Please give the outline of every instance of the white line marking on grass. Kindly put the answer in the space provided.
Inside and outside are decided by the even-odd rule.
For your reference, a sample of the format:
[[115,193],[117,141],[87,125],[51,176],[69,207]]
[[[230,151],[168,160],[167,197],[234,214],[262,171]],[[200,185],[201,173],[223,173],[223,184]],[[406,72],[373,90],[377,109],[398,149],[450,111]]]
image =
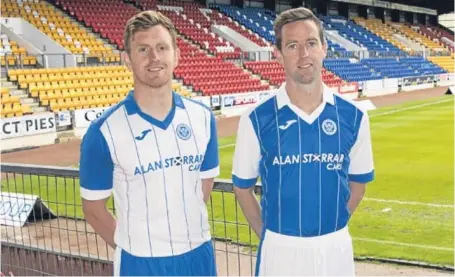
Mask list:
[[364,200],[368,201],[381,202],[398,204],[407,205],[417,205],[433,207],[444,208],[454,208],[454,205],[446,204],[427,203],[421,202],[407,201],[393,200],[381,199],[375,198],[371,198],[365,197]]
[[235,146],[235,144],[229,144],[225,145],[219,146],[219,149],[221,149]]
[[353,240],[369,242],[372,242],[382,244],[388,244],[393,245],[410,247],[417,248],[427,249],[443,251],[454,252],[454,248],[442,247],[428,245],[414,244],[398,242],[392,241],[380,240],[365,238],[359,238],[353,237]]
[[381,113],[375,114],[370,115],[370,119],[371,118],[379,116],[392,114],[397,113],[403,111],[417,109],[422,107],[434,105],[446,102],[453,101],[455,101],[452,99],[446,99],[442,100],[432,102],[423,104],[421,104],[404,108],[401,108],[385,112]]

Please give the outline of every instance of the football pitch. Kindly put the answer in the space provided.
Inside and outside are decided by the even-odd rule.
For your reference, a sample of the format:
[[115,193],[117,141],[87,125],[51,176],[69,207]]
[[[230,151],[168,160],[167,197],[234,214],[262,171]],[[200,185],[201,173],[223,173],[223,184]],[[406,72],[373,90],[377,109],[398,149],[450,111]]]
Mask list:
[[[349,229],[354,241],[354,250],[357,257],[373,257],[410,260],[433,264],[454,265],[454,181],[453,177],[454,159],[454,110],[453,95],[423,100],[379,109],[369,112],[370,116],[376,178],[374,182],[368,184],[366,196],[351,219]],[[48,206],[59,216],[83,217],[80,205],[79,180],[40,176],[22,176],[2,180],[2,191],[11,191],[39,195]],[[213,236],[241,243],[257,245],[258,240],[249,228],[243,215],[232,194],[227,192],[214,191],[208,208]],[[235,137],[219,138],[221,179],[230,179]]]

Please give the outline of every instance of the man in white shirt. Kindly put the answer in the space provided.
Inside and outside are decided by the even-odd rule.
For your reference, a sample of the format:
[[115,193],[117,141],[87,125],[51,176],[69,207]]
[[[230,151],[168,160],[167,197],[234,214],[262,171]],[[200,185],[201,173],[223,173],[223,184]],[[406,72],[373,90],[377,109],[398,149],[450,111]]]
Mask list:
[[[260,239],[260,244],[256,269],[256,274],[265,276],[282,275],[308,276],[335,275],[355,275],[352,242],[347,226],[349,219],[365,194],[365,184],[373,180],[374,172],[368,115],[349,101],[326,90],[322,80],[321,71],[327,48],[321,23],[309,9],[298,8],[285,11],[277,17],[274,28],[277,40],[276,56],[285,68],[286,82],[276,92],[242,115],[239,124],[233,166],[233,181],[237,198],[248,222]],[[254,196],[253,188],[260,175],[262,186],[261,210]]]
[[[131,18],[127,23],[124,34],[125,52],[123,58],[127,67],[133,72],[134,90],[122,101],[108,110],[90,125],[81,145],[80,178],[84,214],[88,222],[103,238],[108,244],[116,249],[114,264],[115,275],[128,276],[199,275],[216,275],[215,257],[211,241],[206,204],[212,190],[214,179],[219,173],[219,163],[215,119],[211,110],[199,103],[180,96],[172,91],[172,76],[179,59],[175,28],[170,20],[158,12],[145,11]],[[113,193],[116,210],[116,220],[106,208],[106,202]]]

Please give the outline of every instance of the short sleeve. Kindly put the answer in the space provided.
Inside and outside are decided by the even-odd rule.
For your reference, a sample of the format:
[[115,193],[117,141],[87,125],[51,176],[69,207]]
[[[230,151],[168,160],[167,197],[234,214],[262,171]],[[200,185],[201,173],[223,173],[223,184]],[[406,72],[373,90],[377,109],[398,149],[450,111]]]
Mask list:
[[100,129],[97,125],[92,124],[87,131],[82,140],[80,152],[80,175],[81,197],[88,200],[97,200],[104,199],[110,196],[113,185],[113,174],[114,166],[107,143]]
[[233,161],[232,179],[235,186],[241,188],[251,188],[256,184],[259,173],[259,165],[261,157],[259,140],[257,135],[254,130],[253,124],[248,114],[244,114],[240,119],[237,133],[237,137]]
[[208,124],[210,129],[210,136],[209,140],[200,171],[200,175],[202,179],[214,178],[219,175],[219,163],[218,142],[217,135],[216,120],[214,114],[210,111],[210,123]]
[[349,181],[360,183],[367,183],[373,181],[374,177],[374,166],[371,140],[369,118],[367,113],[363,111],[362,119],[361,119],[356,140],[351,150],[350,154]]

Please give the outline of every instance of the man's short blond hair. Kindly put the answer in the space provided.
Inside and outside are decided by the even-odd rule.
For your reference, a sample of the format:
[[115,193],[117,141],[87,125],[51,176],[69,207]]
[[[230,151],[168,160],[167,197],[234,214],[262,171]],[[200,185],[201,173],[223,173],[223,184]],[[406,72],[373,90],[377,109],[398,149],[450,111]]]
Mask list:
[[156,11],[144,11],[137,14],[128,20],[125,27],[123,36],[124,42],[124,47],[127,53],[130,53],[131,43],[131,39],[137,32],[146,30],[157,25],[161,25],[166,28],[169,32],[172,38],[174,48],[176,48],[176,39],[177,35],[175,27],[171,20],[167,17],[161,13]]
[[314,22],[318,28],[320,41],[323,45],[325,42],[324,33],[321,21],[314,15],[312,11],[308,9],[303,7],[298,8],[290,9],[283,12],[278,15],[274,22],[274,31],[276,39],[276,44],[277,48],[281,51],[282,47],[281,45],[282,41],[282,27],[287,24],[295,22],[301,20],[310,20]]

